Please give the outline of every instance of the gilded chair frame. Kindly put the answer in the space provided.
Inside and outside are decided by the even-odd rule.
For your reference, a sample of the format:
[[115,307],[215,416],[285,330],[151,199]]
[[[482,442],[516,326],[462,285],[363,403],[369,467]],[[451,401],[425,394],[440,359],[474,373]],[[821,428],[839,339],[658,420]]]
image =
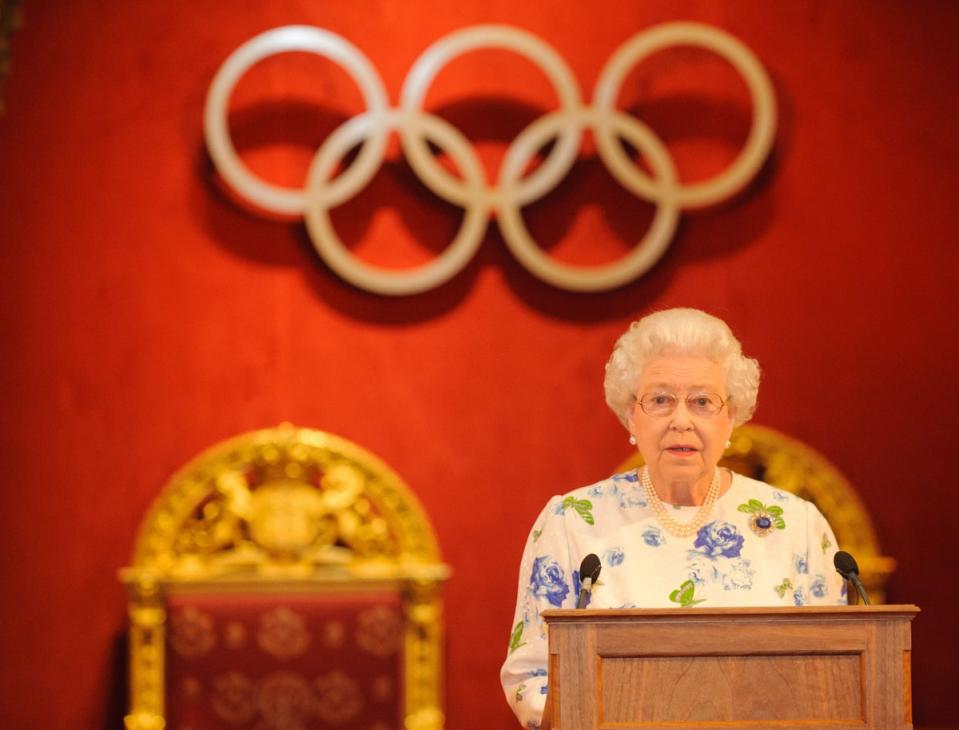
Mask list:
[[[773,429],[755,424],[746,424],[734,430],[720,465],[744,475],[759,479],[810,501],[818,507],[833,529],[840,548],[856,556],[860,568],[862,580],[874,603],[885,603],[888,580],[897,565],[893,558],[882,555],[875,529],[870,516],[856,490],[846,477],[820,453],[796,439]],[[637,452],[617,467],[618,472],[628,471],[644,465],[642,457]]]
[[214,446],[180,469],[166,484],[141,525],[131,565],[119,572],[128,593],[130,660],[130,711],[125,720],[126,730],[162,730],[165,726],[165,640],[168,597],[185,593],[320,593],[388,591],[400,594],[405,614],[404,726],[410,730],[442,730],[445,723],[442,698],[442,607],[440,588],[450,571],[442,562],[432,526],[412,491],[390,468],[356,444],[325,432],[285,425],[246,434]]

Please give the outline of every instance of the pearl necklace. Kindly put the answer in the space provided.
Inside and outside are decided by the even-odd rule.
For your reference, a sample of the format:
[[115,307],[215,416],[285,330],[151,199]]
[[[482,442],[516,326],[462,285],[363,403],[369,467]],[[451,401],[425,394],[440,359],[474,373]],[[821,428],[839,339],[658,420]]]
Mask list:
[[648,467],[643,467],[641,474],[641,481],[645,489],[650,506],[661,526],[674,536],[682,538],[692,536],[706,523],[719,494],[721,483],[721,474],[718,468],[714,470],[714,474],[705,498],[697,513],[690,522],[684,523],[679,522],[668,514],[666,507],[656,492],[651,480]]

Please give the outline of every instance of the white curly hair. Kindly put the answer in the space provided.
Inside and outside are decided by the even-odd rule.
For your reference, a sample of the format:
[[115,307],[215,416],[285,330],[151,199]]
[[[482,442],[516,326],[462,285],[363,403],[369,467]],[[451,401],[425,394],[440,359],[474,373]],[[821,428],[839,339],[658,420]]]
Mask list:
[[654,358],[665,355],[702,356],[717,364],[726,374],[727,399],[735,414],[734,426],[741,425],[750,419],[756,406],[760,376],[759,362],[743,355],[741,345],[725,322],[703,311],[690,308],[674,308],[653,313],[631,324],[627,331],[618,339],[605,368],[604,386],[606,402],[626,428],[635,402],[635,388],[646,365]]

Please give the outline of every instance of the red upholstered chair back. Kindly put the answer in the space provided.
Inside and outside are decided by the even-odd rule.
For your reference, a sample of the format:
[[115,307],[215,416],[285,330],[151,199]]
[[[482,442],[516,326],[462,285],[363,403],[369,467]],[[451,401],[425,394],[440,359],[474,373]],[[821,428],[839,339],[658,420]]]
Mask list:
[[432,528],[412,492],[390,469],[359,447],[329,434],[286,426],[241,436],[214,447],[180,470],[163,489],[143,523],[132,566],[120,572],[130,594],[131,710],[125,721],[128,730],[299,730],[330,728],[341,730],[439,730],[443,728],[440,583],[449,573],[440,560]]
[[167,719],[170,728],[219,730],[329,728],[344,730],[389,730],[403,725],[403,606],[395,593],[377,591],[363,594],[324,595],[190,594],[170,597],[167,603],[166,657]]

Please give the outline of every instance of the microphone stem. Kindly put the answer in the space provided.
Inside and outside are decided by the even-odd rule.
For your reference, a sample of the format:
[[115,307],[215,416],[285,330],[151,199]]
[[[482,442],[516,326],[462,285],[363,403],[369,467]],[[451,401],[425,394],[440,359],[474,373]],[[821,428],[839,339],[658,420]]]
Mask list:
[[871,602],[859,577],[858,573],[851,571],[842,575],[846,580],[854,585],[864,605],[871,605]]
[[591,578],[586,578],[583,582],[580,590],[576,606],[577,609],[585,608],[588,597],[591,591],[592,583]]
[[853,582],[864,605],[871,605],[871,602],[860,580],[857,575],[853,574],[851,577],[852,581]]

